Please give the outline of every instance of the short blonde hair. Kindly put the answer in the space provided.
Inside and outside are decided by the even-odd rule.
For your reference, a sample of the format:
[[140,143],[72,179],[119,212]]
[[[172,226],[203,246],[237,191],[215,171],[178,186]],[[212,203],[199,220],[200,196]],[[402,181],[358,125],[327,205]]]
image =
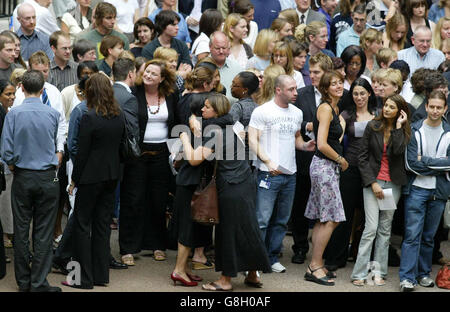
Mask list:
[[278,39],[278,34],[274,31],[270,29],[262,29],[258,34],[255,42],[253,50],[254,54],[261,57],[266,56],[269,54],[268,49],[269,43],[272,41],[276,42]]
[[135,61],[135,57],[133,53],[128,50],[125,50],[120,53],[118,58],[124,58],[132,60],[134,63]]
[[383,63],[387,65],[391,59],[396,58],[397,58],[397,52],[394,50],[390,48],[381,48],[376,55],[376,60],[379,66],[381,67],[381,63]]
[[397,86],[397,89],[395,93],[398,94],[402,91],[403,86],[403,82],[402,75],[400,70],[391,68],[386,68],[388,69],[381,69],[379,75],[379,80],[377,81],[387,81],[396,86]]
[[178,55],[177,51],[171,48],[162,47],[158,47],[154,52],[153,57],[156,58],[167,60],[167,61],[172,60],[178,60]]
[[[229,38],[231,44],[233,41],[233,35],[231,32],[231,28],[236,26],[241,20],[245,20],[246,21],[244,17],[240,14],[235,13],[229,14],[227,18],[225,20],[223,29],[223,33]],[[240,43],[241,44],[245,43],[244,42],[241,38]]]
[[11,74],[10,79],[11,83],[16,87],[20,84],[22,83],[22,79],[24,74],[27,70],[23,68],[15,68]]
[[363,49],[367,49],[368,45],[368,43],[372,43],[376,41],[380,43],[382,42],[382,32],[376,30],[372,28],[368,28],[363,31],[360,37],[360,45]]
[[296,9],[292,8],[291,9],[287,9],[283,10],[280,12],[278,17],[284,18],[285,19],[289,21],[289,23],[291,23],[293,27],[294,30],[300,23],[298,15],[296,11]]

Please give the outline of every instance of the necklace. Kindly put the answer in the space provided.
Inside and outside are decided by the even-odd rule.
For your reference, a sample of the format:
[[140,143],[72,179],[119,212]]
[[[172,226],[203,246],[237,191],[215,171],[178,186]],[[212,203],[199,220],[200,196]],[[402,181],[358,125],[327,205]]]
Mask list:
[[154,112],[150,109],[150,105],[148,103],[147,108],[149,113],[153,115],[155,115],[159,112],[160,108],[160,98],[158,95],[158,106],[155,112]]

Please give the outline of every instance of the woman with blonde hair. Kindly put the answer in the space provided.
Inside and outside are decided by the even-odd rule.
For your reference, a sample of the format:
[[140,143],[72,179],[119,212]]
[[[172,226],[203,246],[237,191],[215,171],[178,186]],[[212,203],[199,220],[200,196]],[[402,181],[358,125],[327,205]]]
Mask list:
[[405,16],[398,12],[386,23],[386,28],[383,34],[383,43],[384,47],[390,48],[398,52],[399,51],[405,48],[406,38],[408,28],[408,24]]
[[443,43],[445,39],[450,38],[450,17],[442,17],[438,22],[433,33],[433,37],[432,46],[433,48],[441,50],[442,48]]
[[259,33],[256,39],[255,45],[253,49],[254,56],[248,60],[246,68],[254,68],[263,71],[270,65],[271,55],[272,57],[273,50],[278,39],[278,36],[276,32],[270,29],[262,29]]
[[383,46],[382,36],[382,32],[376,30],[371,28],[364,30],[360,37],[360,44],[366,56],[366,66],[363,75],[370,77],[371,73],[379,68],[379,67],[376,61],[376,54]]
[[450,60],[450,38],[446,38],[442,43],[440,51],[441,50],[443,52],[446,58],[446,60]]
[[242,40],[247,36],[248,32],[247,22],[245,18],[240,14],[232,13],[225,19],[223,31],[230,41],[231,45],[229,58],[237,62],[242,68],[246,68],[247,63],[249,58],[253,57],[253,53],[251,47]]
[[274,97],[275,87],[275,81],[277,77],[281,75],[286,73],[282,66],[276,64],[272,64],[265,69],[262,81],[261,91],[257,100],[257,103],[260,105],[269,101]]
[[175,49],[163,47],[158,47],[155,51],[153,55],[155,59],[161,59],[167,61],[169,66],[169,69],[176,73],[176,84],[179,91],[181,94],[184,90],[184,85],[185,79],[188,73],[191,72],[191,67],[183,62],[179,67],[177,71],[178,54]]
[[301,42],[306,42],[309,46],[309,51],[305,65],[305,69],[309,71],[309,58],[320,52],[321,52],[330,57],[335,57],[334,53],[326,48],[328,41],[328,33],[327,26],[325,23],[318,21],[314,21],[307,25],[305,24],[300,24],[295,30],[295,38]]
[[234,0],[232,1],[228,1],[228,8],[229,14],[234,13],[240,14],[247,22],[247,28],[248,32],[246,37],[244,38],[244,42],[248,44],[252,48],[254,48],[255,41],[258,34],[259,33],[258,28],[258,24],[254,20],[254,6],[250,0]]
[[283,10],[280,12],[278,17],[281,18],[286,19],[292,26],[294,31],[296,28],[300,23],[298,15],[296,9],[292,8],[291,9],[287,9]]
[[284,37],[293,35],[293,30],[294,30],[293,26],[287,19],[281,18],[276,18],[272,23],[270,29],[274,31],[279,34],[279,38],[281,41]]
[[292,76],[296,82],[298,88],[304,87],[305,85],[302,74],[294,69],[294,62],[293,58],[292,51],[288,43],[284,42],[277,42],[273,51],[271,61],[271,65],[277,64],[283,67],[287,75]]

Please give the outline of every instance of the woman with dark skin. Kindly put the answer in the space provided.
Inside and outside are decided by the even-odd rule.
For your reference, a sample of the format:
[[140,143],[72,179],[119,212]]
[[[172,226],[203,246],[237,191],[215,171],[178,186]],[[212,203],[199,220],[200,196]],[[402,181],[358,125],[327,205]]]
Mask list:
[[[353,82],[355,80],[361,76],[364,73],[366,65],[366,56],[362,48],[358,46],[354,45],[349,45],[351,46],[346,47],[342,53],[341,58],[345,65],[345,70],[346,76],[345,74],[344,88],[348,90]],[[371,80],[367,77],[362,77],[367,80]]]

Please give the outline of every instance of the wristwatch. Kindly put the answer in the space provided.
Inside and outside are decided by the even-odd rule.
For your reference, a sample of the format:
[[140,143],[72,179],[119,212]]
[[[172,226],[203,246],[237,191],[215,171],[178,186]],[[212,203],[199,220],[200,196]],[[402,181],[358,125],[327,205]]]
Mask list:
[[64,150],[57,150],[56,153],[62,153],[64,156]]

